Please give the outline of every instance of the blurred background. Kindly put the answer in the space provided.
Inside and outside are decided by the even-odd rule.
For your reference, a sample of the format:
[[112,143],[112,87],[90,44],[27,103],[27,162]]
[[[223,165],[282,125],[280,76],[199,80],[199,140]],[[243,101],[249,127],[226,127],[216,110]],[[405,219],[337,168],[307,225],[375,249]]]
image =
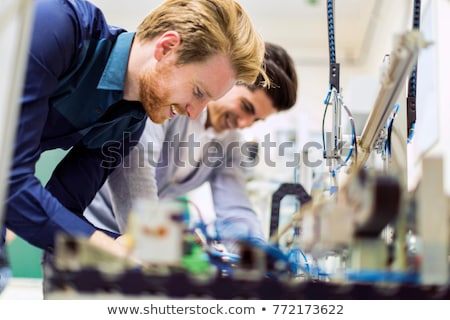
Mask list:
[[[299,80],[298,104],[290,110],[270,117],[243,131],[244,137],[249,141],[261,141],[269,134],[272,140],[292,142],[291,154],[283,154],[284,159],[279,159],[280,155],[274,155],[274,161],[284,161],[296,152],[301,154],[304,145],[311,142],[322,143],[321,134],[324,111],[324,100],[329,88],[330,63],[326,0],[239,0],[252,19],[264,39],[283,46],[293,58],[296,64]],[[359,135],[370,112],[380,85],[380,77],[385,56],[389,54],[394,47],[395,37],[403,31],[411,29],[413,7],[413,1],[407,0],[336,0],[335,4],[334,27],[336,50],[336,62],[340,64],[340,81],[341,93],[347,106],[351,109]],[[299,181],[304,184],[307,190],[311,190],[313,180],[323,168],[319,167],[315,168],[277,166],[269,169],[262,164],[253,169],[252,176],[258,177],[258,181],[249,181],[249,192],[264,222],[271,194],[278,182]],[[125,1],[111,0],[92,0],[104,13],[110,24],[122,27],[133,32],[144,16],[159,4],[162,0],[129,0]],[[13,276],[27,278],[41,278],[40,250],[32,247],[17,237],[12,237],[8,245]],[[44,184],[63,155],[62,151],[56,150],[43,155],[38,165],[37,173]],[[205,195],[210,189],[202,187],[189,195],[204,213],[212,212],[212,204]],[[435,21],[443,22],[437,18],[439,12],[432,12],[428,5],[431,1],[423,1],[423,14],[431,15]],[[435,0],[441,4],[450,5],[447,0]],[[447,171],[446,185],[448,191],[450,182]],[[439,30],[447,30],[441,24]],[[319,159],[321,150],[317,150]],[[439,4],[431,7],[438,8]]]

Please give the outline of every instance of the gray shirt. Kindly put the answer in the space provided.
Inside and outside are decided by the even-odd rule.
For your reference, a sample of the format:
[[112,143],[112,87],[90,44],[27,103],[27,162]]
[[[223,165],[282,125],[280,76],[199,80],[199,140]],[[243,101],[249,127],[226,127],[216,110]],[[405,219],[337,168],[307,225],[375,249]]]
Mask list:
[[243,239],[266,243],[259,220],[250,203],[245,186],[245,169],[246,161],[240,134],[235,130],[228,130],[225,134],[217,135],[204,129],[205,113],[195,121],[183,116],[178,116],[162,125],[157,125],[148,120],[143,134],[138,144],[124,160],[123,165],[115,170],[85,212],[85,217],[98,227],[118,233],[125,232],[128,215],[132,208],[135,199],[142,198],[157,200],[175,198],[184,195],[206,182],[210,184],[216,218],[215,229],[220,239],[222,239],[228,250],[232,252],[237,250],[236,240]]

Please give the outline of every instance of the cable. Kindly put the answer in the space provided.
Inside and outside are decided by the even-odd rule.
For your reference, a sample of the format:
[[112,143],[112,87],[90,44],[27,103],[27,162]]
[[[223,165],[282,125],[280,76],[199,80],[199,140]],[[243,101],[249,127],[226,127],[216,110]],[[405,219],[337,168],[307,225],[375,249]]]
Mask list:
[[407,140],[407,144],[409,144],[412,140],[414,136],[415,132],[415,123],[414,121],[411,125],[411,126],[409,130],[409,134]]
[[399,108],[399,104],[398,103],[394,105],[394,108],[393,113],[390,118],[387,125],[387,137],[385,143],[385,149],[389,157],[391,157],[391,139],[393,124],[395,118],[398,112]]
[[327,0],[327,14],[328,36],[330,65],[329,84],[339,92],[340,87],[339,80],[340,82],[339,75],[340,65],[336,61],[336,53],[335,38],[334,15],[334,0]]
[[[288,258],[291,263],[295,265],[295,267],[300,269],[305,272],[309,277],[311,273],[311,269],[310,264],[304,252],[299,248],[294,248],[290,250],[289,250],[287,254]],[[305,267],[300,262],[298,258],[300,253],[303,258]],[[298,270],[295,270],[294,273],[297,273]]]
[[340,163],[339,164],[335,170],[337,171],[349,161],[353,153],[354,153],[355,157],[355,163],[357,159],[357,143],[356,128],[353,116],[349,108],[343,103],[342,99],[336,96],[336,98],[339,102],[339,106],[343,108],[347,114],[350,123],[352,140],[351,141],[351,145],[348,153],[344,161]]
[[[324,104],[326,105],[322,121],[322,135],[323,149],[323,153],[324,159],[326,156],[325,131],[325,122],[328,106],[330,103],[330,99],[333,94],[334,98],[333,100],[336,105],[337,104],[338,108],[343,108],[347,114],[349,119],[351,129],[351,133],[352,137],[350,150],[345,160],[339,164],[336,170],[340,169],[343,165],[343,164],[347,163],[354,151],[356,159],[357,155],[357,143],[356,128],[353,116],[350,110],[343,102],[342,97],[341,99],[335,89],[329,90],[325,99]],[[339,147],[335,145],[336,148]]]
[[326,157],[325,130],[325,121],[329,103],[332,95],[334,103],[338,105],[338,108],[343,108],[347,114],[350,123],[352,139],[351,142],[351,146],[345,160],[339,164],[335,170],[339,170],[343,165],[347,163],[353,153],[354,153],[355,157],[355,162],[356,160],[358,148],[357,147],[357,143],[356,128],[353,116],[350,110],[343,102],[342,97],[341,99],[336,91],[337,90],[330,88],[324,101],[325,109],[322,121],[322,133],[323,151],[323,155],[325,159]]
[[176,198],[175,200],[184,204],[192,205],[195,209],[199,218],[203,224],[205,220],[204,219],[201,211],[199,207],[191,200],[183,197],[184,198]]
[[329,103],[331,96],[332,88],[330,84],[330,86],[326,96],[324,100],[325,108],[322,120],[322,133],[323,151],[323,157],[326,158],[326,153],[325,134],[325,121]]
[[327,12],[328,28],[328,32],[329,50],[330,64],[335,63],[336,63],[335,43],[334,26],[334,10],[333,5],[334,1],[332,0],[328,0],[327,3]]
[[327,0],[327,19],[328,33],[329,55],[329,61],[330,65],[329,76],[329,88],[326,97],[324,101],[325,109],[322,121],[322,131],[323,153],[323,157],[326,158],[325,133],[325,123],[326,115],[331,96],[333,90],[339,91],[339,64],[336,63],[336,58],[334,26],[334,0]]
[[[356,127],[353,116],[349,108],[344,104],[342,104],[348,116],[351,128],[352,134],[352,139],[353,149],[354,153],[355,161],[357,160],[357,155],[358,151],[357,142]],[[347,160],[348,161],[349,157]]]
[[[407,139],[408,143],[410,143],[414,135],[416,119],[416,103],[417,81],[417,62],[416,62],[409,78],[408,85],[408,94],[406,103],[407,107]],[[413,15],[412,24],[412,28],[418,30],[420,29],[420,14],[421,0],[414,0]]]
[[[179,198],[175,199],[176,201],[193,206],[196,212],[200,221],[192,227],[194,232],[199,238],[203,243],[204,246],[208,246],[212,241],[217,241],[219,237],[216,228],[214,228],[214,231],[215,235],[211,236],[207,230],[208,226],[208,225],[205,221],[203,214],[200,209],[196,204],[196,203],[189,199],[182,197],[184,198]],[[198,230],[200,230],[202,234],[198,234]]]

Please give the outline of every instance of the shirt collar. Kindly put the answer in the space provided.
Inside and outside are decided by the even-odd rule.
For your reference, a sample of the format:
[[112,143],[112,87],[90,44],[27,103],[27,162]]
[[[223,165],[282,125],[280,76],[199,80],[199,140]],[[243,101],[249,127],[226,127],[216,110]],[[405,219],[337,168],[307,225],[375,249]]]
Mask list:
[[123,91],[124,87],[125,78],[131,46],[135,33],[133,32],[126,32],[120,34],[117,39],[111,52],[107,63],[101,78],[98,84],[98,89],[114,90],[118,90]]

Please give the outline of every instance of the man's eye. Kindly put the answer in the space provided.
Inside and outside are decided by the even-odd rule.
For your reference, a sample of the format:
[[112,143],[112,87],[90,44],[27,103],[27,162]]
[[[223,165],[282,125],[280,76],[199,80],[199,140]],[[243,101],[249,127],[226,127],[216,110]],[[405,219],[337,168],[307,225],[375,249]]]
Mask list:
[[202,99],[204,96],[204,94],[197,86],[194,92],[194,94],[197,98]]
[[246,101],[242,101],[242,102],[241,106],[244,112],[248,114],[253,115],[255,114],[255,111],[252,104],[251,104]]

